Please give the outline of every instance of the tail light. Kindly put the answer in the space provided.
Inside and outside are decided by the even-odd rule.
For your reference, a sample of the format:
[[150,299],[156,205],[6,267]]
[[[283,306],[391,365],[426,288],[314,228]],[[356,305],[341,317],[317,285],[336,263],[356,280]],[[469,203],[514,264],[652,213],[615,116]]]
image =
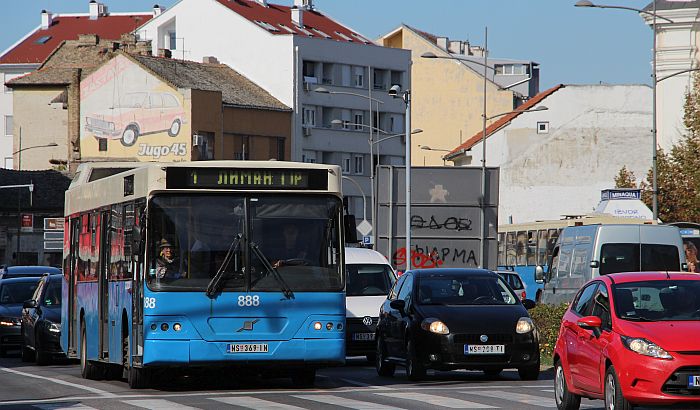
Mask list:
[[522,291],[521,294],[521,300],[525,300],[526,298],[526,291]]

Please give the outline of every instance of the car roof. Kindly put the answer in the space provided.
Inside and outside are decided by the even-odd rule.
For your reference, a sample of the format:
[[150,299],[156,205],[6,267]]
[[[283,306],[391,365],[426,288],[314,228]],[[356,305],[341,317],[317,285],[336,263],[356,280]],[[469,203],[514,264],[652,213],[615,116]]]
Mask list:
[[420,278],[434,276],[488,276],[499,277],[495,272],[486,269],[468,268],[433,268],[431,269],[419,269],[406,271],[404,274],[411,273]]
[[350,247],[345,247],[345,259],[346,264],[358,264],[362,263],[377,264],[383,264],[388,265],[389,263],[387,259],[380,253],[371,249],[364,248]]
[[629,272],[617,273],[605,275],[595,279],[596,280],[602,279],[609,284],[613,282],[617,284],[643,281],[664,280],[700,280],[700,275],[686,272],[667,272]]
[[505,270],[496,270],[495,273],[502,275],[513,275],[520,276],[517,272],[513,271]]
[[10,266],[6,268],[5,272],[10,273],[61,273],[61,269],[49,266]]
[[0,285],[4,284],[8,284],[24,282],[37,282],[42,278],[38,277],[15,277],[11,278],[7,278],[0,280]]

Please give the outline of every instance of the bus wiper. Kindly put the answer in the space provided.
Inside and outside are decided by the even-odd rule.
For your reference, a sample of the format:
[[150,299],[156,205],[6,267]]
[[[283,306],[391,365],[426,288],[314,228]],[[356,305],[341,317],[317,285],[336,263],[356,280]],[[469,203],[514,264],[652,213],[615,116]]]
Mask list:
[[294,299],[294,294],[290,287],[284,280],[275,267],[273,267],[269,260],[259,248],[259,247],[256,243],[251,241],[250,246],[253,251],[260,260],[268,273],[272,275],[279,284],[285,298],[290,299]]
[[234,239],[231,243],[229,248],[226,254],[224,259],[218,269],[216,274],[209,283],[207,287],[206,294],[210,298],[217,293],[223,283],[222,279],[235,252],[238,248],[240,244],[242,238],[242,234],[238,233]]

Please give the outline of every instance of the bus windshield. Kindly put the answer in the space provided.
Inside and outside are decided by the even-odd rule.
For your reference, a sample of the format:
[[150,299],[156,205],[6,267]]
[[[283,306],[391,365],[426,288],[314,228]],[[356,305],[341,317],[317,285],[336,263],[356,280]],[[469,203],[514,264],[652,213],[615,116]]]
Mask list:
[[239,194],[170,194],[153,197],[149,206],[148,281],[150,289],[165,291],[207,291],[218,272],[222,291],[263,291],[278,292],[287,287],[292,291],[341,291],[343,287],[340,253],[341,246],[340,227],[342,205],[339,199],[331,196],[289,195],[282,196]]

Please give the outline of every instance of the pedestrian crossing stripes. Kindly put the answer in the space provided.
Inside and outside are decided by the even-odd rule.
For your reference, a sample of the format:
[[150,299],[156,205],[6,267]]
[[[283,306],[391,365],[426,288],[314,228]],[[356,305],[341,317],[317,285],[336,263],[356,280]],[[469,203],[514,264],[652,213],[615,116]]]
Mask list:
[[[360,397],[341,392],[330,394],[309,393],[289,395],[270,393],[256,397],[254,392],[247,395],[238,395],[207,397],[205,401],[216,402],[215,408],[226,406],[259,410],[301,410],[311,407],[313,402],[316,406],[354,409],[359,410],[403,410],[430,406],[454,409],[462,409],[535,408],[556,408],[555,400],[545,391],[542,396],[511,391],[491,390],[452,390],[452,396],[459,395],[459,397],[408,391],[395,391],[381,392],[366,390]],[[114,399],[126,405],[151,410],[186,410],[199,409],[172,400],[162,399],[151,396],[153,398],[129,399]],[[75,401],[73,402],[35,404],[34,408],[45,410],[96,410],[96,408]],[[286,397],[294,398],[293,404],[284,403]],[[205,408],[212,408],[212,405],[204,405]],[[583,403],[581,407],[591,407]]]
[[375,393],[382,396],[400,399],[416,401],[432,405],[458,409],[471,409],[498,408],[492,406],[454,398],[439,396],[429,394],[419,393],[402,392],[400,393]]

